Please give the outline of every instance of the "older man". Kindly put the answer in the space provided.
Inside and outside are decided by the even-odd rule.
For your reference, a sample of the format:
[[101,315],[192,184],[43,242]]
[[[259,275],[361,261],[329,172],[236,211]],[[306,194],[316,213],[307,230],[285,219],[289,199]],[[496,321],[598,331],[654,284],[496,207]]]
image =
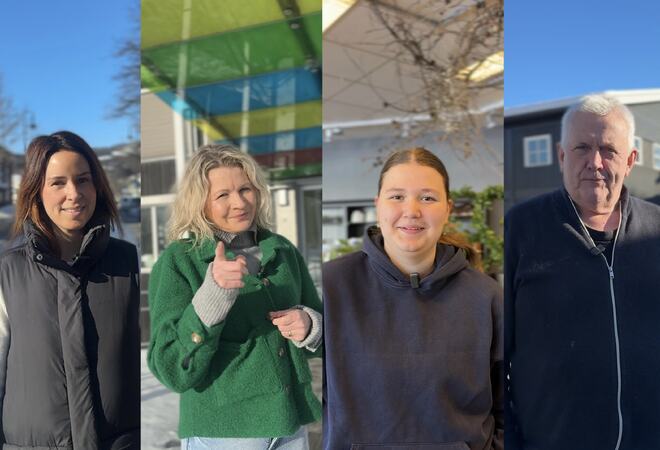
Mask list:
[[634,165],[637,152],[634,148],[634,119],[629,109],[611,97],[590,95],[568,109],[562,120],[562,135],[558,153],[564,188],[513,207],[505,221],[505,356],[508,370],[506,450],[519,449],[548,450],[593,449],[604,450],[660,449],[660,208],[629,195],[623,183]]

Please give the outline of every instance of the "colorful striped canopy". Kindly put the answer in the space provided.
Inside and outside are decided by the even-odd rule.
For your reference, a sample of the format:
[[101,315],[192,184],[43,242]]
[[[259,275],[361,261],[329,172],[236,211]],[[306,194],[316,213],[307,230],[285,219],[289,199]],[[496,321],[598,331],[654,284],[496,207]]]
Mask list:
[[273,179],[320,175],[321,159],[321,0],[142,0],[142,86],[157,95],[177,113],[193,123],[213,141],[243,144],[269,171]]

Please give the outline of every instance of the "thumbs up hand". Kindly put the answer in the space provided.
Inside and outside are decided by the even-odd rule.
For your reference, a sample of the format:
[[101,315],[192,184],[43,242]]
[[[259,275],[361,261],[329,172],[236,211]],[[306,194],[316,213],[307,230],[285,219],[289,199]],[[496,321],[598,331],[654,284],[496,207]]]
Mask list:
[[214,281],[221,287],[227,289],[238,289],[244,286],[242,279],[243,275],[248,275],[247,263],[245,257],[240,255],[234,260],[227,260],[224,249],[224,243],[219,241],[216,248],[214,260],[212,264],[212,273]]

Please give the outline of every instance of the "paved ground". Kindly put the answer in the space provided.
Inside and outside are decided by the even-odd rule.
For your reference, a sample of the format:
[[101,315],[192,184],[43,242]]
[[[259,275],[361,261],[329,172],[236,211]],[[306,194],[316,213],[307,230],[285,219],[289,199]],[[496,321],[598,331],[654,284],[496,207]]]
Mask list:
[[[146,364],[146,350],[142,350],[141,396],[142,400],[141,405],[142,431],[141,446],[142,450],[159,450],[171,448],[178,448],[180,444],[176,431],[178,422],[178,395],[167,390],[149,371]],[[310,367],[313,375],[313,388],[319,399],[321,395],[322,363],[320,359],[316,358],[311,361]],[[310,450],[321,450],[321,423],[320,421],[309,426]]]

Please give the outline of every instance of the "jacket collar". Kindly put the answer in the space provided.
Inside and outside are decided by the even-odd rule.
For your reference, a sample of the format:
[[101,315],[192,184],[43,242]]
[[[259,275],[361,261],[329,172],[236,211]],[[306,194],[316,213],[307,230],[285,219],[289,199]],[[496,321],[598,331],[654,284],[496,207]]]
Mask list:
[[[583,227],[580,219],[572,203],[571,197],[565,188],[561,188],[553,194],[555,204],[560,214],[562,225],[567,231],[581,241],[588,250],[593,252],[593,244],[587,230]],[[618,242],[622,239],[626,233],[628,220],[631,210],[631,204],[628,189],[623,185],[619,200],[621,211],[620,227],[617,231],[618,235]]]
[[61,260],[53,251],[47,238],[39,231],[31,220],[27,220],[24,224],[23,228],[29,255],[36,262],[64,270],[82,274],[86,272],[104,253],[107,247],[110,238],[109,225],[102,223],[91,223],[82,240],[81,247],[77,255],[71,264]]
[[217,229],[215,230],[214,234],[216,241],[219,240],[223,241],[229,248],[243,248],[247,246],[253,246],[258,241],[257,228],[254,224],[247,230],[239,233],[232,233]]
[[[285,247],[285,241],[269,230],[258,228],[256,232],[257,234],[257,242],[262,253],[262,266],[266,265],[267,262],[275,256],[276,250]],[[199,259],[208,263],[214,259],[215,255],[215,249],[217,245],[217,239],[205,239],[195,250]],[[226,248],[225,253],[228,258],[233,258],[237,255],[231,249]]]

